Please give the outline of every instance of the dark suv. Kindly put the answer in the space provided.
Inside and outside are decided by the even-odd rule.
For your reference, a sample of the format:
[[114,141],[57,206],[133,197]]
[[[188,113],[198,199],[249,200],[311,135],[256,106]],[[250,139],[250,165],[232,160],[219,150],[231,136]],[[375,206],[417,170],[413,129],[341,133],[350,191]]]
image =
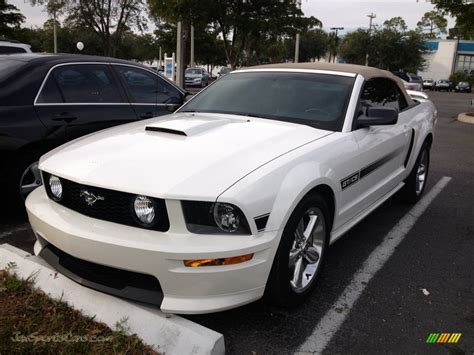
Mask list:
[[138,64],[111,58],[75,55],[17,54],[0,56],[0,185],[12,202],[18,206],[23,204],[23,198],[41,183],[37,162],[40,156],[52,149],[68,141],[105,128],[134,121],[167,114],[177,109],[184,102],[187,92],[178,87],[156,72]]

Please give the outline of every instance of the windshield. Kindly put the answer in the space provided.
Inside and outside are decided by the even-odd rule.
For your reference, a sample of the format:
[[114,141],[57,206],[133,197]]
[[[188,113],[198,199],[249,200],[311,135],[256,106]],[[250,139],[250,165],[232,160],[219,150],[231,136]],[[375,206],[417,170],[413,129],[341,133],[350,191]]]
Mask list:
[[347,106],[355,78],[336,75],[309,73],[266,72],[231,73],[218,81],[193,99],[182,108],[179,112],[201,112],[234,114],[278,120],[309,125],[318,128],[334,131],[341,131]]
[[188,74],[201,74],[201,69],[186,69],[185,73]]
[[220,71],[221,74],[226,74],[230,72],[231,71],[230,68],[226,67],[223,67]]

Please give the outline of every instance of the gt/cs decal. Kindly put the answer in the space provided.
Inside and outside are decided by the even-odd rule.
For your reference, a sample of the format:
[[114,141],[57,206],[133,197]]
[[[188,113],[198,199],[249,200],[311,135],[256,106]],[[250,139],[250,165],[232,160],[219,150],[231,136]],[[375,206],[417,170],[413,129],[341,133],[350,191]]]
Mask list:
[[394,158],[403,151],[403,147],[402,147],[375,161],[358,171],[353,173],[340,181],[342,191],[347,188],[356,183],[365,177],[369,175]]
[[342,190],[359,181],[360,177],[360,172],[357,172],[342,180],[341,181],[341,186]]

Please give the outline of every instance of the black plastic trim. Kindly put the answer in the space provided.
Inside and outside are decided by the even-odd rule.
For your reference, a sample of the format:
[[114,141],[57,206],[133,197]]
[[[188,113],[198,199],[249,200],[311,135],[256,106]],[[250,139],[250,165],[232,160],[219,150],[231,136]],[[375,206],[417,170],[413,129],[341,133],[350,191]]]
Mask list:
[[146,126],[145,128],[145,132],[146,131],[160,132],[173,134],[177,135],[186,136],[188,135],[183,131],[176,130],[167,128],[160,127]]
[[264,231],[269,218],[270,213],[268,213],[263,215],[255,217],[254,218],[254,219],[258,232]]
[[82,285],[105,293],[124,298],[155,305],[160,306],[164,296],[158,280],[154,276],[114,268],[97,264],[74,257],[68,254],[49,243],[40,253],[41,257],[63,275]]
[[414,142],[415,133],[415,129],[412,128],[411,133],[411,137],[409,147],[406,158],[405,157],[404,165],[405,169],[407,167],[412,150]]

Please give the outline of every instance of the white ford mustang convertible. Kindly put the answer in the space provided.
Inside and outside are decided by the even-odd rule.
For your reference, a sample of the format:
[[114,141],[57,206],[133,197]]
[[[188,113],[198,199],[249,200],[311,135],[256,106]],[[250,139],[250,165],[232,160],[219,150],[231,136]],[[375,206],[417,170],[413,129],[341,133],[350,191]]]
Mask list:
[[430,100],[413,101],[406,92],[401,81],[386,71],[361,66],[306,63],[260,66],[230,73],[194,97],[173,114],[113,128],[75,140],[43,156],[39,164],[44,184],[29,195],[26,205],[30,221],[37,238],[34,251],[62,273],[83,285],[118,296],[157,305],[165,312],[202,313],[226,310],[265,297],[282,306],[297,305],[310,295],[316,284],[328,246],[394,194],[412,203],[420,199],[426,184],[436,111]]

